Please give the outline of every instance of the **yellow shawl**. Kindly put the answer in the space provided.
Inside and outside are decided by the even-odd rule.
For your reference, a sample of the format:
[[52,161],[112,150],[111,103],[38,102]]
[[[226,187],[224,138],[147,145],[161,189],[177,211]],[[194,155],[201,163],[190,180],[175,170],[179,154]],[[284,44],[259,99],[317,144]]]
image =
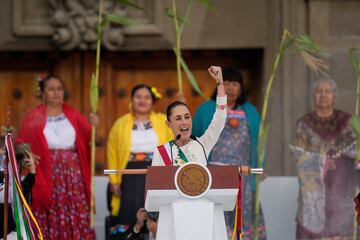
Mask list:
[[[131,131],[133,127],[134,122],[134,118],[132,113],[128,113],[118,119],[113,126],[111,130],[108,138],[107,149],[107,164],[109,169],[125,169],[130,157],[131,143]],[[165,114],[152,112],[150,114],[150,119],[153,128],[157,135],[158,139],[158,146],[165,143],[173,138],[173,134],[171,130],[165,125],[166,118]],[[117,216],[119,211],[120,203],[120,197],[113,196],[111,203],[112,211],[112,215]],[[109,176],[109,180],[111,184],[121,184],[121,175],[113,174]]]

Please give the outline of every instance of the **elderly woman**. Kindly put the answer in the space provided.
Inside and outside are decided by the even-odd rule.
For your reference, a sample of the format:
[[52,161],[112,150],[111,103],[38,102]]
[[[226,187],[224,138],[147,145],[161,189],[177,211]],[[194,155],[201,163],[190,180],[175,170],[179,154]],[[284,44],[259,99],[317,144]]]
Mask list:
[[352,200],[356,186],[356,172],[354,168],[355,161],[354,156],[354,135],[349,126],[350,115],[334,108],[336,98],[337,88],[335,82],[329,79],[318,80],[314,85],[313,90],[315,107],[315,111],[311,112],[304,116],[297,122],[294,140],[291,148],[295,157],[300,189],[297,214],[297,239],[352,239],[354,215]]
[[188,107],[185,103],[177,101],[170,104],[167,109],[167,125],[172,131],[175,137],[175,139],[169,142],[164,145],[158,146],[154,153],[152,165],[164,166],[173,165],[181,165],[187,162],[197,162],[204,165],[207,165],[207,157],[218,139],[224,127],[226,119],[227,103],[227,99],[225,93],[221,69],[220,67],[213,66],[208,69],[210,75],[217,82],[217,93],[216,108],[214,116],[206,132],[201,137],[197,138],[192,136],[192,118]]

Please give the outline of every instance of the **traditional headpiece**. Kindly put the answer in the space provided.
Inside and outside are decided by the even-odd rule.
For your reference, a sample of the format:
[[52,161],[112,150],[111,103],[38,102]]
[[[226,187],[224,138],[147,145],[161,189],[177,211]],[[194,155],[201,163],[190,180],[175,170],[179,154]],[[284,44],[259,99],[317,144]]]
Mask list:
[[151,91],[155,98],[157,100],[161,99],[162,96],[158,91],[156,87],[151,87]]

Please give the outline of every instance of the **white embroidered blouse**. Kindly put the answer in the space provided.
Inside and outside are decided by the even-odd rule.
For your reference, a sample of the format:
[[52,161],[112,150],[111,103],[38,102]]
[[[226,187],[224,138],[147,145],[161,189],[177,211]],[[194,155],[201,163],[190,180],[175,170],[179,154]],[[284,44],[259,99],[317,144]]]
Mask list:
[[[185,145],[180,148],[185,155],[189,162],[196,162],[201,164],[205,166],[207,165],[207,158],[212,149],[216,143],[224,127],[226,122],[227,112],[226,103],[227,105],[227,96],[223,97],[217,97],[216,103],[217,105],[213,118],[207,130],[201,137],[197,138],[198,142],[192,139]],[[167,153],[174,166],[175,165],[181,165],[185,162],[180,159],[179,154],[178,148],[173,144],[171,148],[169,142],[164,145]],[[165,166],[165,164],[157,148],[156,148],[153,155],[152,166]],[[205,150],[206,156],[205,156],[203,148],[201,144],[203,145]]]

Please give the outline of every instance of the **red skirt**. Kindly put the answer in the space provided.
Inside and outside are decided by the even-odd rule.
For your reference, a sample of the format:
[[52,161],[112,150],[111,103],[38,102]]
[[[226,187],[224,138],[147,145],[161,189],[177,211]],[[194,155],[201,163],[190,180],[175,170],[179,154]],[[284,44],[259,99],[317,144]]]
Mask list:
[[37,211],[33,211],[39,223],[44,239],[58,240],[86,240],[95,239],[95,233],[94,229],[90,228],[90,212],[89,205],[85,193],[85,188],[78,155],[76,151],[68,150],[50,150],[53,169],[52,181],[53,179],[52,203],[48,208]]

